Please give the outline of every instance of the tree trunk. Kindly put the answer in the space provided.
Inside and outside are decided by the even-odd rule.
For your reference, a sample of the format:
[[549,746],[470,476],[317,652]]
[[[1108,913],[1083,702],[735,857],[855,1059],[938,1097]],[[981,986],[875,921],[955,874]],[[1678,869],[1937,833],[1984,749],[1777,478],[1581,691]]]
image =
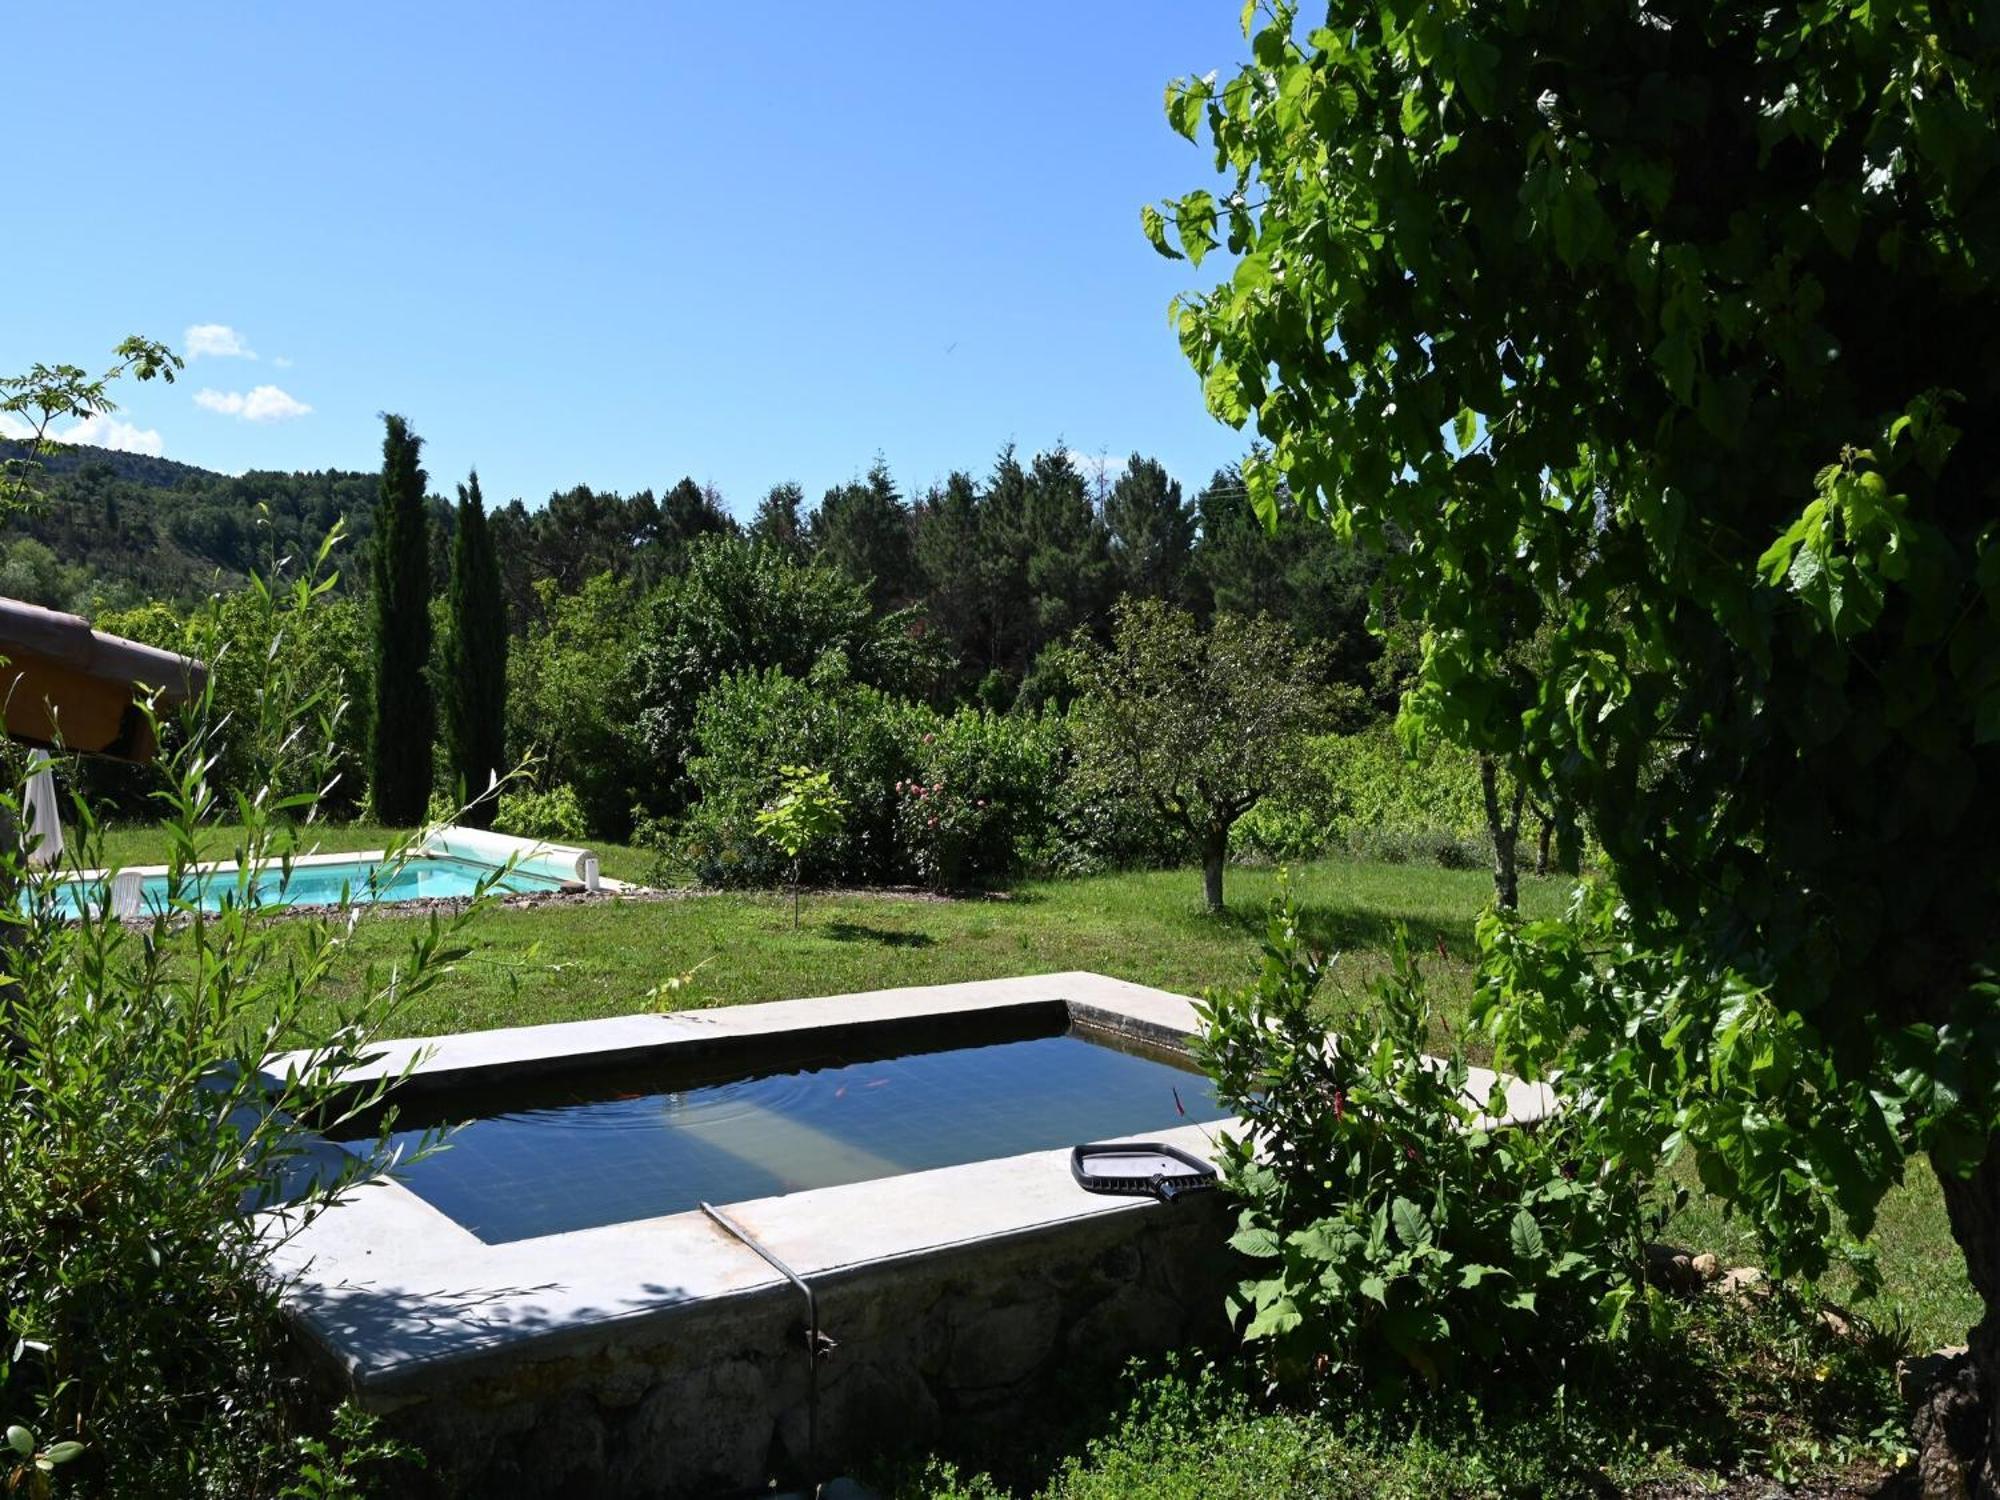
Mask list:
[[1209,914],[1220,914],[1225,910],[1224,895],[1224,867],[1227,849],[1227,830],[1219,832],[1211,831],[1203,838],[1202,851],[1205,903]]
[[1566,803],[1558,803],[1555,814],[1556,825],[1555,868],[1559,874],[1574,877],[1581,873],[1583,838],[1574,810]]
[[1992,1398],[2000,1389],[2000,1312],[1996,1312],[1996,1297],[2000,1297],[2000,1141],[1968,1178],[1940,1170],[1938,1177],[1954,1237],[1963,1252],[1970,1280],[1986,1309],[1981,1320],[1968,1334],[1969,1358],[1923,1399],[1913,1423],[1922,1496],[1962,1496],[1993,1500],[2000,1496],[2000,1412]]
[[1549,875],[1552,844],[1556,821],[1552,814],[1538,808],[1536,812],[1538,824],[1538,834],[1535,873],[1538,877]]
[[1490,839],[1493,847],[1493,873],[1497,903],[1503,910],[1518,911],[1518,844],[1520,824],[1525,798],[1525,787],[1517,783],[1508,815],[1503,815],[1498,788],[1499,766],[1494,756],[1483,754],[1478,757],[1481,786]]

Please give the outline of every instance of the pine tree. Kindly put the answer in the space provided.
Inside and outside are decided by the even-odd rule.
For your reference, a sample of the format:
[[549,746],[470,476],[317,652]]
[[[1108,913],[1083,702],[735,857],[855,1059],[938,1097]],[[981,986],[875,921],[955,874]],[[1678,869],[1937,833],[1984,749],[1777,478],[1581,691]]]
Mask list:
[[444,651],[445,677],[439,689],[450,772],[466,798],[483,798],[463,816],[473,826],[490,828],[497,799],[481,796],[505,770],[505,704],[508,637],[499,566],[476,472],[459,489],[449,594],[450,624]]
[[915,553],[926,601],[926,614],[931,627],[947,639],[962,671],[975,683],[994,665],[990,658],[992,600],[988,594],[981,568],[982,497],[972,476],[955,470],[941,486],[934,486],[918,505],[915,518]]
[[1107,534],[1081,473],[1067,450],[1059,444],[1054,450],[1036,456],[1030,468],[1025,513],[1028,546],[1026,572],[1034,632],[1030,661],[1046,646],[1081,628],[1102,631],[1117,589]]
[[386,415],[380,494],[376,510],[372,560],[374,695],[369,744],[372,801],[376,818],[393,827],[411,827],[423,821],[432,784],[434,707],[426,670],[431,646],[429,567],[425,489],[427,477],[419,462],[422,441],[400,415]]
[[796,482],[785,482],[772,487],[759,505],[746,533],[751,541],[776,548],[789,557],[803,558],[808,551],[803,513],[804,494],[802,489]]
[[670,571],[679,571],[688,546],[699,537],[718,534],[733,534],[737,529],[724,504],[720,493],[711,486],[699,486],[689,477],[684,477],[660,500],[656,540],[667,556]]
[[1185,501],[1179,483],[1171,479],[1158,461],[1134,453],[1110,492],[1104,511],[1122,589],[1126,594],[1178,604],[1185,601],[1194,535],[1194,512]]
[[879,456],[864,480],[829,490],[812,518],[811,531],[822,556],[868,588],[872,604],[882,613],[909,603],[915,596],[917,577],[910,512]]
[[982,665],[1017,682],[1026,671],[1036,645],[1036,625],[1028,578],[1030,543],[1028,511],[1030,481],[1010,442],[996,457],[993,472],[984,489],[978,532],[979,584],[984,597],[988,639]]

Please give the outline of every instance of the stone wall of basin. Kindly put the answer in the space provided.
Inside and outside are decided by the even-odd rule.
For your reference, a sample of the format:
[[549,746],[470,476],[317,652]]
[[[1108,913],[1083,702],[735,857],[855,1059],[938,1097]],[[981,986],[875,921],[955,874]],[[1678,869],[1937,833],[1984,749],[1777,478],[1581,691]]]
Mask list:
[[644,1500],[750,1493],[769,1483],[836,1474],[857,1459],[952,1432],[962,1436],[1014,1422],[1070,1377],[1114,1370],[1129,1356],[1218,1343],[1227,1338],[1222,1301],[1237,1269],[1226,1249],[1228,1206],[1213,1193],[1071,1221],[813,1278],[822,1330],[836,1345],[819,1363],[815,1458],[809,1424],[804,1297],[790,1284],[663,1308],[658,1313],[455,1362],[393,1392],[356,1392],[360,1404],[383,1413],[388,1430],[419,1445],[430,1459],[421,1490],[432,1495],[562,1497],[566,1500]]

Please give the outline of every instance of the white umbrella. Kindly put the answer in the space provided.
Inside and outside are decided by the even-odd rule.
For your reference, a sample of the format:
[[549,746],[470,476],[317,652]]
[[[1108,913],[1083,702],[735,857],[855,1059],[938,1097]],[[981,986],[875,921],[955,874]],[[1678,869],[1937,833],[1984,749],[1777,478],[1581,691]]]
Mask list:
[[27,856],[30,865],[45,866],[54,864],[61,856],[65,843],[51,757],[37,750],[32,754],[30,764],[34,768],[28,780],[26,794]]

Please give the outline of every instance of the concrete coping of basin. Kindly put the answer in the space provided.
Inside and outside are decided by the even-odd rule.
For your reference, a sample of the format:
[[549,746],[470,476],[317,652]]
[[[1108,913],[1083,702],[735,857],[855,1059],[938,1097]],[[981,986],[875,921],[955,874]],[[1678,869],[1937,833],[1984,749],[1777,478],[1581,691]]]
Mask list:
[[[671,1337],[674,1324],[724,1299],[794,1294],[765,1261],[696,1211],[488,1245],[393,1179],[366,1186],[275,1244],[270,1259],[296,1320],[359,1391],[392,1402],[463,1362],[552,1356],[606,1339],[652,1341]],[[833,1041],[843,1032],[1020,1007],[1065,1006],[1078,1023],[1168,1045],[1183,1044],[1197,1024],[1189,998],[1091,973],[1065,973],[496,1030],[390,1043],[347,1077],[358,1083],[412,1069],[403,1087],[478,1084],[676,1056],[783,1035]],[[1115,1214],[1173,1213],[1170,1205],[1086,1194],[1070,1176],[1067,1147],[728,1204],[729,1214],[807,1279],[842,1276],[979,1242],[1004,1242]],[[1470,1088],[1481,1104],[1504,1081],[1509,1122],[1539,1120],[1554,1106],[1548,1089],[1475,1069]],[[1140,1133],[1212,1159],[1224,1122]]]

